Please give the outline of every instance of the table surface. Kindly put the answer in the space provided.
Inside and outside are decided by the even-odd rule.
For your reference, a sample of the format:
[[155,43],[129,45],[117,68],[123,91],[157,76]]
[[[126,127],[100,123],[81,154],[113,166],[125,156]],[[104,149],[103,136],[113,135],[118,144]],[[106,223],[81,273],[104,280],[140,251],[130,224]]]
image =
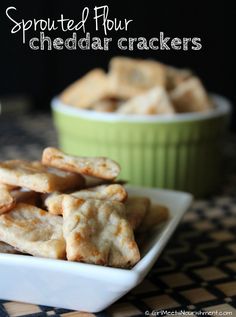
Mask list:
[[[193,312],[206,311],[230,312],[232,316],[236,316],[236,191],[236,149],[235,144],[236,138],[231,136],[231,140],[225,149],[229,163],[225,164],[228,170],[221,192],[217,195],[204,200],[196,200],[184,218],[162,254],[145,280],[136,288],[105,311],[98,314],[93,314],[70,311],[63,309],[0,300],[0,316],[66,316],[70,317],[77,316],[112,316],[117,317],[144,316],[146,311],[150,312],[160,310]],[[35,114],[15,117],[0,117],[0,160],[20,158],[31,159],[37,159],[45,146],[57,144],[56,135],[50,116],[45,114]]]

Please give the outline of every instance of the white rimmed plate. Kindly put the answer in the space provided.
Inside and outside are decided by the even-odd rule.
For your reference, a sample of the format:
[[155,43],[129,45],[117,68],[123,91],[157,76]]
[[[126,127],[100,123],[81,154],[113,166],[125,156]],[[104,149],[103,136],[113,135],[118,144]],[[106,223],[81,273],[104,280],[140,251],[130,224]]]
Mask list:
[[148,196],[154,203],[164,204],[170,208],[171,216],[169,220],[160,229],[155,229],[145,243],[145,250],[141,250],[142,257],[139,263],[130,270],[111,268],[87,264],[40,258],[21,255],[4,254],[0,254],[0,298],[6,300],[11,300],[20,301],[37,304],[91,312],[97,312],[106,308],[128,292],[142,281],[153,265],[173,233],[180,221],[182,217],[189,207],[192,201],[192,195],[182,192],[129,186],[127,188],[130,196],[133,195]]

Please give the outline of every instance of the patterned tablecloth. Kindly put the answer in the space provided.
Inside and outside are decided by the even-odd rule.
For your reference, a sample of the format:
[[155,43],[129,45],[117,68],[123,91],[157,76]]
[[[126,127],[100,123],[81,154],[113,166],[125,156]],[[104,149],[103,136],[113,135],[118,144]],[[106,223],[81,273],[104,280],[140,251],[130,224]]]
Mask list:
[[[233,145],[236,142],[229,142],[226,151],[230,164],[225,164],[229,167],[228,175],[221,192],[216,196],[203,200],[196,200],[186,215],[166,248],[145,280],[136,288],[105,311],[95,315],[98,316],[112,316],[116,317],[135,316],[142,316],[153,311],[153,315],[160,316],[173,316],[174,311],[176,316],[199,316],[201,312],[208,311],[210,316],[236,316],[236,168],[235,164],[236,152]],[[39,115],[24,116],[16,118],[0,118],[0,159],[24,158],[35,159],[39,157],[43,148],[47,145],[56,145],[56,134],[52,124],[51,119],[48,115],[38,114]],[[59,308],[54,308],[0,300],[0,316],[94,316],[93,314],[74,312]],[[164,314],[164,310],[169,311],[169,314]],[[182,311],[182,315],[177,313]]]

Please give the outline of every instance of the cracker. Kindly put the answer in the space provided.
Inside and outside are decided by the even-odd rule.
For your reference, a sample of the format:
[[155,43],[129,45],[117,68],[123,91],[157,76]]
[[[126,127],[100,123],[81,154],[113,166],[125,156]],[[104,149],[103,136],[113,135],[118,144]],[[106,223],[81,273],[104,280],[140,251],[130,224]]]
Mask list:
[[169,216],[169,210],[166,206],[155,204],[150,207],[143,220],[142,224],[138,229],[138,231],[142,232],[146,232],[153,228],[154,227],[159,225],[164,222],[168,220]]
[[59,170],[60,169],[50,168],[48,169],[38,162],[32,162],[21,160],[11,160],[11,161],[0,162],[0,177],[3,182],[10,185],[14,185],[27,188],[35,191],[44,193],[45,192],[61,191],[75,188],[84,185],[84,181],[83,177],[77,174],[72,173]]
[[11,245],[18,250],[24,253],[27,253],[35,256],[61,259],[65,258],[65,243],[62,232],[62,218],[57,216],[52,215],[41,209],[27,204],[19,203],[9,212],[0,216],[0,240]]
[[110,96],[111,94],[110,92],[108,79],[106,73],[101,69],[94,69],[85,75],[85,76],[73,83],[61,93],[60,98],[64,103],[73,106],[81,108],[87,108],[91,107],[91,105],[100,100]]
[[145,197],[137,197],[133,196],[128,198],[125,204],[126,206],[126,216],[133,230],[137,230],[142,224],[143,220],[145,217],[150,207],[151,203],[149,198]]
[[179,85],[189,78],[193,75],[191,71],[187,69],[180,69],[170,66],[166,66],[166,77],[167,75],[166,83],[166,87],[168,91],[170,91],[174,89]]
[[116,57],[111,59],[109,67],[109,74],[108,74],[111,84],[111,88],[115,97],[123,99],[127,99],[143,93],[152,88],[156,86],[165,86],[165,73],[166,73],[164,65],[152,60],[147,60],[133,59],[125,57]]
[[150,90],[149,90],[143,94],[132,98],[129,100],[125,102],[119,107],[117,111],[118,113],[129,114],[140,114],[144,115],[163,114],[173,114],[175,111],[171,102],[165,90],[161,87],[156,87]]
[[209,97],[200,80],[196,77],[191,77],[190,79],[186,80],[170,93],[171,99],[177,112],[196,112],[207,111],[212,109],[212,103]]
[[64,220],[63,227],[64,236],[66,240],[67,259],[73,261],[78,261],[102,265],[106,265],[120,267],[130,267],[139,261],[140,257],[139,251],[136,243],[134,239],[133,232],[128,222],[125,218],[125,209],[123,204],[115,201],[89,200],[85,201],[81,199],[77,199],[70,196],[65,196],[63,200],[63,216]]
[[2,187],[2,189],[0,186],[0,214],[7,212],[12,209],[15,205],[15,200],[13,196],[11,194],[7,188]]
[[[124,187],[118,184],[112,184],[110,185],[102,185],[91,188],[74,192],[73,192],[69,195],[71,195],[76,198],[79,198],[85,200],[90,199],[109,200],[113,201],[113,200],[122,202],[126,200],[127,196],[127,192],[125,191]],[[46,207],[49,212],[55,215],[61,215],[62,213],[62,203],[64,195],[56,192],[49,195],[46,198],[44,203]]]
[[68,155],[62,152],[55,148],[49,147],[44,150],[42,158],[42,163],[46,165],[51,166],[62,169],[68,171],[79,173],[91,176],[110,180],[116,178],[120,172],[120,168],[118,164],[112,160],[104,157],[83,157]]
[[19,253],[15,248],[10,245],[0,241],[0,253],[16,254]]

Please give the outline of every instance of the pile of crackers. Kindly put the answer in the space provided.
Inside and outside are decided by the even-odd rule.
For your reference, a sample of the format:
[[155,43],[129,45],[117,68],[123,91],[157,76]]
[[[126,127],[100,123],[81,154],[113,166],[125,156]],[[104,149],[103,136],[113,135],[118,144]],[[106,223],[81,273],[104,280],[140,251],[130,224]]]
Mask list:
[[147,197],[129,197],[121,182],[116,181],[120,171],[119,165],[111,159],[100,157],[82,157],[68,155],[55,148],[48,147],[43,152],[41,161],[12,160],[0,162],[0,253],[21,253],[36,256],[95,264],[114,267],[129,268],[136,264],[140,259],[140,253],[139,246],[136,241],[138,236],[145,235],[154,227],[167,220],[169,212],[165,206],[153,205]]
[[151,60],[134,59],[126,57],[113,57],[110,62],[108,73],[99,68],[92,70],[83,77],[72,84],[63,91],[60,96],[61,101],[68,105],[83,109],[88,109],[101,112],[113,112],[123,114],[133,114],[146,115],[167,114],[172,115],[176,113],[197,112],[208,111],[213,108],[213,104],[204,87],[200,79],[189,70],[185,69],[179,69]]

